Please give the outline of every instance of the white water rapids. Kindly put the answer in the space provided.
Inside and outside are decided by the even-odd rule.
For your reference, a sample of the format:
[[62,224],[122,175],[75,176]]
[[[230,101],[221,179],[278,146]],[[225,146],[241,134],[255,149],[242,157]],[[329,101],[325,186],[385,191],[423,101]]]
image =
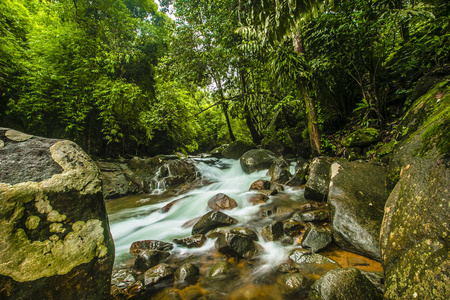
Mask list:
[[[213,183],[209,185],[196,189],[185,194],[157,201],[151,201],[154,195],[143,195],[141,201],[153,204],[143,205],[138,207],[126,208],[110,213],[110,228],[115,242],[116,252],[116,265],[124,262],[132,256],[128,252],[131,244],[136,241],[143,240],[156,240],[171,242],[175,238],[182,238],[191,236],[192,225],[184,229],[182,225],[188,221],[202,216],[211,210],[207,204],[208,200],[219,193],[223,193],[234,199],[239,204],[235,209],[222,211],[226,214],[235,218],[240,222],[236,225],[254,229],[259,236],[260,227],[271,222],[271,220],[260,221],[257,217],[261,205],[253,206],[247,200],[255,192],[249,192],[249,188],[253,182],[259,179],[270,179],[266,176],[267,170],[253,173],[249,175],[244,173],[238,160],[221,159],[214,166],[201,161],[197,161],[197,167],[202,176]],[[287,247],[275,242],[265,242],[260,236],[258,241],[264,248],[260,256],[267,264],[262,266],[263,269],[277,265],[285,259],[291,247]],[[176,254],[200,254],[208,252],[214,248],[214,241],[209,239],[200,249],[187,249],[176,246],[172,252]],[[285,197],[296,202],[304,200],[302,190],[288,190],[283,193]],[[178,200],[167,213],[161,212],[161,208],[174,200]],[[269,202],[274,200],[273,196]]]

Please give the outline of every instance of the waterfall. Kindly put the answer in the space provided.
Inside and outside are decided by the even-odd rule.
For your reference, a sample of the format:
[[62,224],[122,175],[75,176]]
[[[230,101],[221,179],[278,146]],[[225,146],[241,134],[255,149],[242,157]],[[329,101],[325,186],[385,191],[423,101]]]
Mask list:
[[[128,253],[131,243],[140,240],[151,239],[171,242],[175,238],[182,238],[190,236],[192,228],[182,226],[188,221],[202,216],[210,210],[207,204],[208,200],[219,193],[223,193],[234,199],[239,206],[231,210],[223,211],[228,215],[239,220],[238,226],[262,227],[254,220],[260,208],[259,206],[252,206],[247,200],[254,192],[249,191],[250,184],[259,179],[270,179],[267,175],[267,170],[260,171],[250,174],[245,174],[242,169],[238,160],[222,159],[214,164],[208,161],[197,160],[197,168],[203,177],[213,183],[182,195],[168,198],[158,202],[138,207],[124,209],[117,213],[110,215],[111,231],[115,241],[116,251],[116,262],[121,263],[131,256]],[[269,262],[276,265],[280,260],[281,246],[277,246],[272,242],[267,244],[260,236],[259,241],[265,252],[261,254]],[[201,249],[187,249],[175,247],[175,251],[183,253],[195,253],[208,251],[215,247],[213,242],[207,242]],[[176,201],[167,213],[162,213],[160,209],[172,201]],[[298,191],[289,189],[285,192],[296,197],[301,197]],[[154,179],[163,182],[160,169]]]

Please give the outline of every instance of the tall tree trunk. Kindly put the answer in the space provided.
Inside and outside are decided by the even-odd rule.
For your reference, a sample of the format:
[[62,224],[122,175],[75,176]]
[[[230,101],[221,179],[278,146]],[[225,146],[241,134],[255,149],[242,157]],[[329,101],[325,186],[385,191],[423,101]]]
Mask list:
[[243,71],[240,71],[240,79],[242,87],[241,90],[242,100],[244,103],[245,118],[246,124],[250,132],[252,137],[252,141],[256,144],[260,144],[260,143],[262,139],[261,135],[259,134],[253,122],[250,110],[249,110],[247,101],[246,100],[247,95],[246,92],[246,84],[245,75]]
[[221,106],[226,119],[226,121],[229,133],[230,138],[233,143],[236,139],[233,133],[232,129],[231,124],[228,113],[228,107],[223,101]]
[[[321,136],[318,123],[317,112],[314,98],[310,97],[307,84],[304,80],[299,80],[299,88],[303,97],[306,109],[306,113],[308,122],[308,130],[310,139],[310,143],[313,154],[313,156],[319,156],[322,154],[321,149]],[[293,37],[293,45],[294,49],[298,55],[304,55],[304,49],[303,42],[301,39],[300,34],[298,34]]]

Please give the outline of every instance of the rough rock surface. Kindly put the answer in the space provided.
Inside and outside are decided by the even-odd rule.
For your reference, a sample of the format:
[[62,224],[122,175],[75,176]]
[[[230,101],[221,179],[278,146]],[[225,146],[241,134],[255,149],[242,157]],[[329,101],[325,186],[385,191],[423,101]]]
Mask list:
[[173,244],[161,241],[155,240],[145,240],[141,241],[132,242],[132,246],[131,244],[129,253],[137,255],[141,252],[147,250],[152,250],[169,251],[173,249]]
[[245,258],[250,259],[258,253],[257,245],[253,239],[243,235],[230,233],[226,233],[224,234],[220,234],[217,239],[215,243],[215,248],[220,252],[227,255],[238,258]]
[[450,85],[447,78],[415,102],[407,113],[399,127],[404,129],[401,142],[397,144],[390,158],[390,173],[401,177],[387,200],[380,239],[383,265],[385,273],[385,299],[447,299],[450,294],[450,226],[449,215],[450,161],[449,157],[450,143]]
[[255,148],[254,144],[249,142],[238,140],[237,140],[229,144],[222,152],[222,154],[224,158],[234,159],[238,159],[245,153],[250,150]]
[[360,162],[334,162],[331,168],[331,175],[330,188],[328,196],[328,204],[330,209],[331,223],[333,230],[333,237],[335,241],[341,248],[354,252],[379,260],[381,259],[379,242],[379,238],[384,208],[388,195],[385,188],[386,168],[383,166],[370,163]]
[[236,201],[225,194],[221,193],[219,193],[213,197],[209,200],[208,201],[208,205],[211,209],[216,210],[228,210],[237,207],[237,205]]
[[278,157],[275,161],[270,167],[268,171],[268,175],[271,177],[271,181],[274,182],[282,184],[286,183],[291,177],[292,176],[290,172],[290,164],[282,157]]
[[379,130],[374,128],[363,128],[353,132],[343,139],[342,144],[345,147],[363,147],[371,145],[377,142],[381,139],[381,135]]
[[114,161],[97,161],[96,163],[102,172],[103,184],[103,192],[106,199],[119,197],[135,193],[149,193],[156,189],[178,188],[190,183],[193,184],[196,179],[197,170],[193,161],[189,159],[182,159],[175,155],[160,155],[150,158],[140,158],[136,157],[127,160],[123,159]]
[[308,173],[309,169],[309,163],[304,158],[300,157],[298,157],[296,162],[297,162],[294,173],[290,179],[286,183],[286,185],[291,186],[298,186],[302,185],[307,182],[305,178]]
[[174,273],[172,268],[168,265],[164,263],[161,263],[151,268],[144,273],[144,283],[145,287],[148,287],[157,283],[163,280],[170,278],[173,274]]
[[331,270],[314,283],[311,287],[308,299],[313,300],[381,300],[383,297],[379,290],[374,286],[372,282],[363,275],[361,273],[357,268],[347,268],[345,269],[339,269]]
[[267,150],[261,149],[254,149],[244,153],[240,158],[240,163],[242,168],[245,173],[250,174],[256,171],[264,170],[269,168],[274,163],[277,158],[275,154]]
[[239,221],[219,211],[211,211],[203,216],[195,224],[192,229],[192,235],[199,234],[205,234],[214,229],[223,226],[227,226],[235,224]]
[[311,250],[314,253],[324,248],[330,244],[332,240],[332,236],[331,232],[327,229],[323,227],[318,227],[311,224],[305,233],[302,240],[301,244],[303,248]]
[[185,281],[190,282],[196,280],[200,272],[199,273],[199,268],[195,265],[191,263],[186,263],[182,265],[175,271],[174,276],[175,281],[179,282],[183,282]]
[[189,248],[198,248],[202,246],[206,240],[206,237],[202,234],[197,234],[192,236],[180,239],[174,239],[173,242],[179,245]]
[[305,188],[304,194],[305,198],[317,201],[326,201],[329,187],[330,174],[330,170],[331,164],[335,161],[331,158],[327,157],[317,157],[312,160],[310,167],[310,171],[308,179],[306,183]]
[[105,299],[109,297],[111,276],[114,257],[114,250],[101,189],[100,171],[89,157],[75,144],[69,141],[48,139],[24,134],[10,129],[0,128],[0,136],[3,146],[0,150],[0,200],[1,204],[0,219],[0,299],[32,299],[37,295],[49,299],[62,299],[68,295],[80,299]]

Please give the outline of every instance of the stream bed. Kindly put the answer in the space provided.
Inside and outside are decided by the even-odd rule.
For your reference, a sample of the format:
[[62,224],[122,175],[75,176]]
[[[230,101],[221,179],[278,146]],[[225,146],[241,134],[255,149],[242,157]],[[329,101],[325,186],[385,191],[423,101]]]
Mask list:
[[[151,297],[155,299],[231,299],[307,299],[309,288],[313,282],[330,270],[339,267],[353,267],[372,272],[382,272],[381,265],[377,262],[362,256],[344,251],[331,244],[318,253],[338,263],[306,264],[293,269],[289,266],[289,255],[295,249],[301,248],[300,244],[306,228],[302,229],[298,233],[280,241],[266,241],[261,234],[262,228],[299,210],[299,207],[307,207],[327,212],[327,204],[304,199],[304,187],[285,187],[283,192],[271,196],[266,203],[253,205],[248,200],[259,192],[249,190],[250,185],[257,180],[270,180],[265,169],[248,175],[243,172],[238,160],[220,159],[197,160],[197,168],[201,174],[210,184],[181,195],[175,195],[168,192],[129,196],[106,202],[110,223],[111,232],[115,242],[116,255],[115,270],[132,270],[136,256],[129,253],[131,244],[136,241],[155,240],[172,243],[173,239],[181,239],[192,235],[192,226],[198,218],[209,212],[208,200],[219,193],[225,194],[237,202],[237,208],[222,211],[239,221],[234,226],[249,228],[257,234],[258,256],[248,259],[227,256],[216,250],[213,238],[208,238],[200,248],[185,248],[175,244],[170,256],[165,263],[175,270],[182,264],[189,262],[198,267],[200,276],[193,282],[178,284],[168,280],[151,288],[129,283],[120,287],[129,295]],[[219,262],[226,262],[231,268],[229,276],[211,279],[209,270]],[[300,273],[302,277],[301,288],[290,286],[291,279],[285,277],[293,272]],[[326,220],[316,225],[330,228]],[[136,279],[143,275],[135,272]]]

